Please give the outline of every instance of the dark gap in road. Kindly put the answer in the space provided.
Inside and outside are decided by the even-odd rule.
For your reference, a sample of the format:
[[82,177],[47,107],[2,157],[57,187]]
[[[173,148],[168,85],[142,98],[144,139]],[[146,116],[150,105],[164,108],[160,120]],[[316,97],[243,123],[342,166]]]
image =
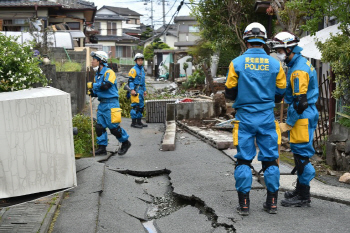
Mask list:
[[[218,217],[213,209],[207,206],[204,201],[199,198],[195,196],[186,196],[179,194],[175,193],[172,185],[170,175],[171,171],[167,169],[156,170],[152,171],[135,171],[127,169],[126,170],[118,169],[114,169],[107,167],[110,170],[115,171],[122,174],[137,177],[145,178],[145,177],[149,178],[146,182],[153,182],[152,179],[153,178],[161,176],[165,176],[169,180],[169,184],[164,184],[169,186],[167,190],[163,195],[159,196],[152,195],[152,190],[150,190],[153,186],[148,186],[148,190],[144,188],[146,194],[152,197],[153,201],[147,210],[147,216],[148,222],[141,221],[147,231],[146,224],[154,226],[154,220],[170,215],[180,209],[190,205],[198,209],[200,214],[204,214],[212,224],[212,228],[223,227],[227,230],[228,233],[236,232],[233,225],[226,224],[222,223],[218,223]],[[154,231],[148,231],[153,233]]]

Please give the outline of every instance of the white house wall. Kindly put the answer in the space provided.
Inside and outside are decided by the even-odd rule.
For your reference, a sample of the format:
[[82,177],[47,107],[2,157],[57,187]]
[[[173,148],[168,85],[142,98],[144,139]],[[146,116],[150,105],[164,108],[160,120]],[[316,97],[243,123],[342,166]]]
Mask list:
[[107,34],[107,22],[105,21],[101,21],[100,27],[101,31],[101,35],[104,36],[108,35]]
[[118,15],[116,13],[110,10],[106,9],[101,9],[97,11],[97,14],[103,14],[114,15]]

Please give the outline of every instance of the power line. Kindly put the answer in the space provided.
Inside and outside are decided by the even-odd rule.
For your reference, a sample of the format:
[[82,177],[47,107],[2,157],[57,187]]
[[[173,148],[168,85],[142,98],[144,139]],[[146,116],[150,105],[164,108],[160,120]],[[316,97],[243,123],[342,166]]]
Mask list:
[[175,0],[174,4],[173,4],[169,10],[165,15],[165,16],[158,19],[156,20],[161,20],[165,17],[166,17],[168,13],[172,10],[178,0]]

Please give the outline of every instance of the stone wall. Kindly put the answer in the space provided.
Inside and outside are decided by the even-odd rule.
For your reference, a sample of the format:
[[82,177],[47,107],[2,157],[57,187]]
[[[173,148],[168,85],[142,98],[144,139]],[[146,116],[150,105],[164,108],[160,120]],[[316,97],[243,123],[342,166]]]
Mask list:
[[329,137],[326,143],[326,161],[328,165],[332,167],[332,169],[336,170],[345,171],[350,171],[350,128],[343,126],[338,123],[333,123],[332,133]]

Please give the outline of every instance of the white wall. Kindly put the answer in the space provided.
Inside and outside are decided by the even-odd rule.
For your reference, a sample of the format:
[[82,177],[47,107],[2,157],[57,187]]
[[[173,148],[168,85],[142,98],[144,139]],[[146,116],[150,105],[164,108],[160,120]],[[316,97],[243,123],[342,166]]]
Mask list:
[[107,9],[100,9],[102,10],[98,10],[97,13],[98,14],[105,14],[114,15],[118,15],[116,13]]
[[100,24],[101,22],[100,27],[101,31],[101,35],[105,36],[106,34],[107,36],[107,22],[105,21],[101,21]]
[[[166,44],[169,45],[170,48],[174,48],[175,46],[174,47],[175,42],[178,42],[178,38],[177,37],[168,35],[167,37],[166,35]],[[165,42],[164,41],[164,36],[162,36],[160,37],[161,41]]]

